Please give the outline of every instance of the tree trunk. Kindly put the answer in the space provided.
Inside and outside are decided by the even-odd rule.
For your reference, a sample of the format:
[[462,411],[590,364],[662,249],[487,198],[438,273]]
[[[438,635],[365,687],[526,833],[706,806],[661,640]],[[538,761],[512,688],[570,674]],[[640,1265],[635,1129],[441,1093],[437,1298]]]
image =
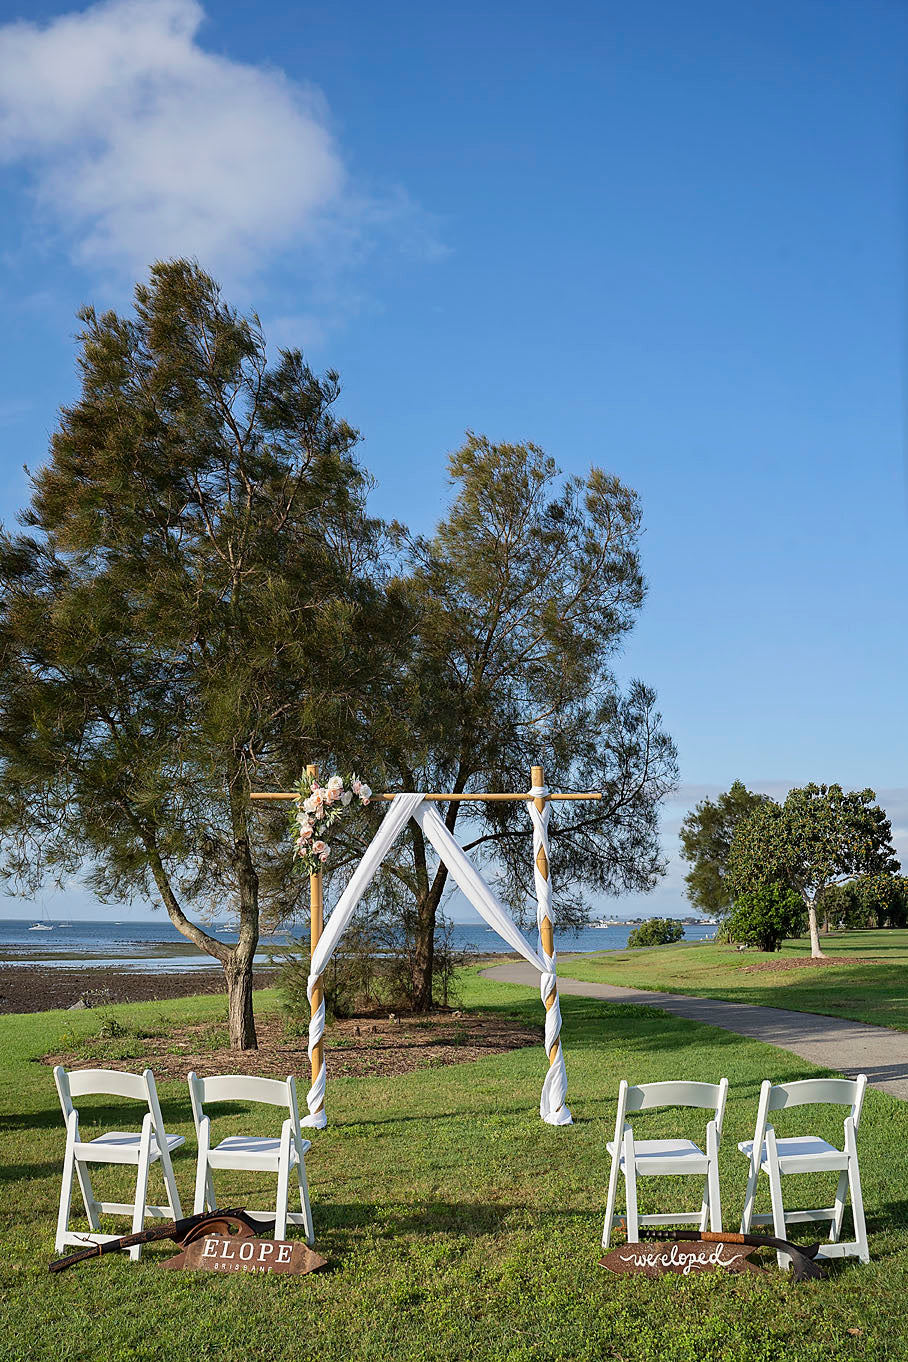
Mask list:
[[418,890],[416,898],[416,918],[414,948],[411,966],[412,1005],[416,1012],[431,1011],[434,958],[434,931],[437,902],[433,891],[435,886],[429,882],[425,840],[420,829],[414,825],[414,860]]
[[814,901],[808,901],[807,907],[811,948],[811,958],[816,959],[821,959],[826,957],[820,946],[818,924],[816,906]]
[[432,989],[434,966],[434,935],[435,915],[429,894],[417,904],[417,919],[412,967],[413,1003],[414,1011],[425,1012],[431,1010],[433,1000]]
[[252,860],[246,823],[246,811],[243,803],[231,796],[231,811],[235,838],[232,855],[239,893],[239,940],[225,969],[227,978],[230,1045],[235,1050],[258,1049],[253,1010],[252,991],[253,961],[259,938],[258,877]]
[[[420,829],[414,825],[414,861],[418,887],[414,952],[411,971],[414,1010],[421,1013],[431,1010],[433,998],[434,958],[434,933],[437,914],[447,881],[448,873],[446,866],[440,862],[434,878],[429,884],[425,839]],[[453,833],[460,810],[459,801],[451,801],[444,821],[449,831]],[[453,793],[463,792],[466,781],[461,770],[453,784]]]
[[244,952],[241,958],[237,949],[232,960],[224,966],[228,997],[228,1019],[231,1050],[257,1050],[257,1039],[253,1009],[252,989],[253,983],[252,959]]

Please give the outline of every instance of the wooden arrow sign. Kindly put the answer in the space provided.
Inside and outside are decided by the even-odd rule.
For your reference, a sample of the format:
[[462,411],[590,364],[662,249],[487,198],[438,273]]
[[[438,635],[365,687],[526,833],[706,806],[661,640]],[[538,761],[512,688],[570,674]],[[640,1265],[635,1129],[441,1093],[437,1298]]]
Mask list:
[[227,1273],[243,1272],[264,1275],[279,1274],[304,1275],[327,1265],[327,1260],[302,1243],[245,1236],[207,1235],[192,1242],[178,1254],[162,1263],[161,1267]]
[[703,1243],[689,1240],[678,1242],[637,1242],[624,1244],[612,1250],[598,1261],[614,1273],[652,1277],[668,1274],[693,1275],[722,1268],[735,1273],[747,1272],[765,1275],[760,1267],[749,1261],[750,1255],[756,1251],[756,1246],[722,1243]]

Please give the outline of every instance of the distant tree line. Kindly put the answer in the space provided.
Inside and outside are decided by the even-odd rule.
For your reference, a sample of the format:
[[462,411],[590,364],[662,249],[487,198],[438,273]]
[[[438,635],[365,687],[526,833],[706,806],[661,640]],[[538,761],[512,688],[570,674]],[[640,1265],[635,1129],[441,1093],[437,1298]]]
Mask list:
[[685,878],[689,901],[720,919],[723,935],[764,950],[776,950],[784,938],[809,933],[812,957],[821,959],[820,926],[902,926],[908,924],[908,884],[891,841],[891,825],[872,790],[845,792],[840,785],[811,785],[791,790],[781,803],[736,782],[715,800],[703,799],[685,819],[681,829],[681,853],[691,866]]

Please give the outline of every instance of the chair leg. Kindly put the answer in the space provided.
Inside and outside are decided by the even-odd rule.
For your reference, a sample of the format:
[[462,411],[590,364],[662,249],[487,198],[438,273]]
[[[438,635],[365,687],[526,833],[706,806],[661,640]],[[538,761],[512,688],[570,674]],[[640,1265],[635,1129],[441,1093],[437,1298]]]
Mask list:
[[847,1169],[841,1173],[837,1185],[834,1207],[835,1213],[831,1223],[828,1238],[830,1242],[836,1242],[840,1239],[849,1182]]
[[[152,1134],[152,1118],[150,1112],[143,1122],[137,1171],[135,1198],[131,1232],[136,1233],[144,1228],[150,1160],[150,1150]],[[141,1244],[128,1249],[129,1257],[134,1261],[138,1260],[141,1254]]]
[[637,1198],[636,1173],[634,1162],[629,1164],[625,1162],[626,1209],[626,1237],[628,1243],[639,1242],[639,1228]]
[[[83,1164],[76,1158],[75,1163],[75,1174],[78,1181],[86,1214],[91,1230],[96,1231],[100,1230],[100,1221],[98,1211],[98,1204],[94,1195],[87,1164]],[[74,1139],[78,1140],[78,1128],[76,1130]]]
[[718,1161],[714,1157],[710,1162],[708,1174],[709,1192],[710,1230],[714,1232],[722,1232],[722,1213]]
[[851,1195],[852,1213],[859,1259],[864,1263],[870,1262],[859,1168],[857,1154],[855,1132],[850,1122],[846,1122],[845,1147],[849,1155],[848,1176]]
[[704,1179],[702,1192],[699,1228],[701,1233],[706,1230],[709,1222],[710,1210],[710,1188],[709,1175]]
[[[786,1227],[780,1175],[774,1133],[768,1129],[766,1138],[767,1152],[767,1164],[774,1232],[777,1238],[786,1239]],[[790,1267],[789,1255],[777,1250],[777,1259],[780,1270],[788,1271]]]
[[617,1150],[612,1156],[608,1187],[607,1203],[603,1228],[602,1243],[602,1248],[607,1250],[609,1246],[611,1233],[614,1225],[614,1217],[620,1156]]
[[298,1155],[297,1174],[299,1189],[301,1211],[304,1218],[304,1226],[307,1244],[311,1246],[315,1243],[313,1218],[309,1194],[308,1183],[303,1153]]
[[168,1205],[172,1219],[176,1220],[182,1218],[182,1208],[169,1150],[165,1147],[161,1151],[161,1168],[167,1194]]
[[75,1162],[74,1143],[77,1130],[77,1117],[74,1111],[67,1122],[67,1134],[55,1244],[55,1248],[58,1253],[65,1247],[71,1204]]
[[290,1134],[289,1123],[285,1123],[282,1133],[278,1166],[278,1174],[274,1238],[280,1240],[285,1239],[289,1196]]
[[752,1156],[745,1197],[740,1224],[740,1233],[746,1233],[750,1232],[760,1168],[759,1157]]
[[210,1119],[205,1115],[200,1122],[198,1133],[197,1163],[193,1210],[193,1214],[199,1214],[205,1210],[214,1210],[216,1206],[212,1179],[208,1163],[208,1157],[210,1146]]

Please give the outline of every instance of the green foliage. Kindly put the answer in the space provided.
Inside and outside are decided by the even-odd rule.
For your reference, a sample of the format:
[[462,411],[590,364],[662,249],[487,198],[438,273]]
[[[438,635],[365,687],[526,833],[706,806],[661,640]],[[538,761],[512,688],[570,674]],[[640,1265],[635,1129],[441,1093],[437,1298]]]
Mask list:
[[784,939],[799,935],[804,929],[806,915],[803,900],[796,891],[777,884],[768,884],[739,895],[724,925],[730,939],[766,952],[776,952]]
[[[432,537],[420,540],[400,532],[401,551],[416,628],[395,707],[373,745],[372,759],[385,767],[363,766],[375,787],[457,791],[527,789],[532,764],[541,764],[552,788],[602,790],[602,804],[562,806],[551,820],[551,869],[559,922],[580,924],[589,915],[585,894],[651,889],[665,869],[657,828],[660,800],[676,781],[676,754],[656,709],[655,693],[639,681],[622,690],[610,669],[641,607],[645,591],[639,556],[641,513],[638,497],[616,477],[594,467],[586,478],[562,476],[554,460],[535,444],[497,444],[473,433],[448,464],[455,497]],[[488,862],[504,898],[521,915],[534,898],[527,812],[520,804],[454,805],[446,810],[447,827],[468,823],[464,841]],[[447,885],[447,870],[431,864],[420,829],[408,830],[393,869],[375,887],[416,940],[417,993],[427,997],[433,925]]]
[[[0,535],[0,838],[6,873],[22,888],[80,872],[103,902],[147,895],[162,902],[177,928],[225,967],[234,1044],[254,1045],[250,972],[262,913],[269,926],[303,909],[305,884],[291,874],[283,811],[266,806],[252,821],[248,785],[283,790],[305,765],[366,771],[370,783],[398,789],[526,789],[531,765],[541,761],[551,785],[603,791],[601,805],[568,807],[552,821],[552,872],[562,922],[585,920],[584,894],[649,889],[665,869],[657,832],[659,802],[676,781],[676,753],[656,711],[655,693],[639,681],[620,687],[610,668],[643,603],[639,498],[615,476],[594,467],[587,477],[563,478],[553,460],[532,444],[495,444],[473,434],[449,462],[455,498],[428,540],[386,528],[366,514],[367,477],[354,456],[358,433],[333,413],[341,389],[336,372],[317,377],[294,349],[269,364],[259,322],[228,307],[214,282],[191,262],[155,264],[130,317],[84,309],[80,339],[81,396],[61,417],[48,464],[34,475],[24,533]],[[412,946],[410,991],[418,1007],[432,1001],[435,924],[448,882],[416,827],[408,829],[373,889],[370,906],[393,920]],[[526,809],[511,805],[460,806],[446,809],[447,826],[470,819],[469,841],[499,874],[502,893],[523,912],[533,893]],[[332,829],[332,889],[348,875],[381,814],[371,807]],[[238,920],[240,943],[229,947],[195,923],[205,912]]]
[[810,785],[790,791],[782,805],[767,799],[739,824],[733,839],[728,868],[729,885],[736,895],[769,883],[787,883],[809,902],[828,885],[859,875],[885,875],[898,871],[899,865],[891,840],[891,825],[872,790],[844,792],[841,786]]
[[[321,978],[328,1018],[347,1018],[376,1006],[407,1010],[415,1007],[413,957],[416,942],[395,917],[390,916],[358,914],[350,924]],[[433,942],[431,1002],[446,1007],[456,995],[455,976],[467,961],[468,953],[453,947],[453,925],[442,915],[436,922]],[[297,946],[279,957],[281,968],[278,980],[278,988],[288,1015],[302,1022],[309,1017],[308,994],[309,951],[301,941]]]
[[[0,535],[0,834],[6,874],[21,887],[80,872],[103,902],[147,894],[162,901],[177,929],[225,965],[235,1045],[254,1044],[250,983],[261,905],[272,921],[298,907],[300,885],[286,873],[290,861],[277,811],[267,811],[253,832],[247,799],[249,780],[272,785],[349,729],[382,682],[383,629],[394,612],[384,589],[364,566],[378,550],[381,528],[365,515],[366,478],[353,456],[358,434],[331,412],[340,390],[337,374],[314,375],[297,351],[284,351],[270,368],[258,322],[227,307],[212,280],[190,262],[174,261],[153,266],[149,285],[136,287],[134,315],[80,313],[81,398],[62,413],[48,463],[34,474],[24,533]],[[186,908],[236,914],[241,941],[229,948],[187,917]]]
[[848,927],[883,927],[898,928],[908,926],[908,878],[899,874],[879,874],[859,877],[840,886],[834,886],[824,894],[822,901],[823,912],[833,921]]
[[813,954],[820,955],[817,931],[817,904],[829,886],[859,876],[888,876],[899,870],[899,863],[891,841],[891,825],[872,790],[845,792],[840,785],[811,785],[791,790],[782,805],[770,800],[756,808],[737,827],[729,856],[727,882],[735,897],[766,885],[783,884],[799,893],[807,909]]
[[720,794],[715,801],[705,797],[683,820],[680,831],[681,855],[692,865],[685,877],[687,898],[695,907],[720,918],[732,910],[733,898],[726,883],[728,859],[734,834],[739,824],[755,809],[769,800],[769,796],[749,791],[740,781],[735,781],[727,792]]
[[629,935],[627,944],[629,948],[633,948],[674,944],[684,939],[684,926],[675,919],[654,917],[646,921],[634,929]]

